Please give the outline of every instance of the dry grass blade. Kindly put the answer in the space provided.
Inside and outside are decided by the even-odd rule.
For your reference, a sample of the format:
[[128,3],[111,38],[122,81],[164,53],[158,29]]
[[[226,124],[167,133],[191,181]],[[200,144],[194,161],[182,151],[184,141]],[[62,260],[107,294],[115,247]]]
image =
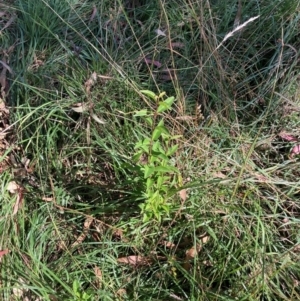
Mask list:
[[92,218],[94,217],[87,217],[84,223],[83,230],[81,234],[82,235],[79,235],[76,241],[72,244],[71,248],[73,248],[78,245],[82,243],[85,239],[88,233],[92,223],[94,219]]
[[242,24],[238,26],[232,31],[227,34],[222,41],[217,47],[216,50],[220,48],[226,40],[233,36],[234,34],[242,29],[247,26],[247,25],[260,17],[260,15],[253,17],[248,20]]
[[6,68],[7,72],[8,70],[10,74],[13,74],[12,70],[8,65],[6,62],[7,61],[4,61],[0,60],[1,65],[2,63],[3,68]]
[[14,21],[16,19],[16,15],[14,14],[12,14],[10,18],[4,26],[0,31],[0,35],[1,35],[3,31],[9,27]]
[[92,22],[94,19],[97,13],[97,8],[94,4],[93,7],[92,13],[90,17],[89,22]]

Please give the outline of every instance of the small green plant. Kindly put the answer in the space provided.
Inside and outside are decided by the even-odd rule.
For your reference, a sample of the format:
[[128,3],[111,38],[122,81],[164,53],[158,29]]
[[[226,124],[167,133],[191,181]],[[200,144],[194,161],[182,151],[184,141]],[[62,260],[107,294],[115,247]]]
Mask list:
[[80,282],[78,280],[74,280],[73,283],[73,287],[74,299],[68,299],[71,301],[91,301],[93,300],[91,295],[86,292],[83,291],[81,287]]
[[164,123],[164,118],[161,113],[170,110],[175,100],[175,97],[166,97],[164,92],[158,95],[148,90],[143,90],[140,92],[156,102],[156,108],[153,113],[145,109],[135,112],[135,116],[143,118],[150,125],[151,129],[149,136],[137,142],[135,146],[135,152],[133,159],[140,171],[141,176],[145,182],[143,195],[145,200],[140,206],[143,216],[144,223],[154,218],[160,221],[162,216],[170,212],[171,203],[169,201],[174,192],[179,186],[181,177],[179,171],[174,165],[173,156],[178,149],[178,145],[175,141],[181,136],[177,135],[171,135]]

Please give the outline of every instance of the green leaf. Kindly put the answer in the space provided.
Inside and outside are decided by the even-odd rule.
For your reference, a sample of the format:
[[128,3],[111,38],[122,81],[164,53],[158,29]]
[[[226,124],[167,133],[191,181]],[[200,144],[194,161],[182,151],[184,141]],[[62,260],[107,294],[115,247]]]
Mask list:
[[143,109],[143,110],[138,111],[137,110],[133,116],[147,116],[148,114],[148,113],[147,109]]
[[164,121],[162,118],[157,125],[157,127],[165,126],[164,125]]
[[140,151],[140,152],[135,153],[132,158],[133,161],[137,163],[137,161],[138,163],[141,157],[144,153],[144,151]]
[[169,133],[165,126],[163,125],[160,126],[159,124],[154,130],[152,136],[152,138],[155,142],[155,140],[160,139],[158,138],[162,135],[161,134],[169,135]]
[[169,110],[171,106],[170,106],[163,102],[161,102],[160,101],[159,106],[157,110],[158,113],[161,113],[168,110],[168,108]]
[[153,125],[153,119],[150,117],[146,117],[145,119],[147,123],[151,126]]
[[151,191],[151,187],[153,189],[154,180],[152,178],[148,178],[146,182],[146,187],[147,191]]
[[170,189],[169,186],[170,176],[159,176],[158,178],[157,176],[157,181],[155,187],[154,185],[155,189],[161,190],[159,191],[162,192],[160,191],[166,192]]
[[168,98],[162,102],[159,103],[159,106],[157,110],[159,114],[160,113],[170,109],[175,100],[175,99],[173,96]]
[[172,136],[168,133],[162,133],[161,138],[162,136],[163,141],[169,141],[171,137]]
[[152,138],[154,141],[158,140],[162,133],[162,127],[156,127],[153,132],[152,137]]
[[155,171],[155,167],[151,167],[147,165],[145,165],[144,176],[145,179],[149,178]]
[[165,103],[170,106],[172,106],[173,102],[174,104],[175,98],[173,97],[174,96],[170,97],[165,100],[164,99],[164,103]]
[[166,166],[162,166],[152,167],[153,170],[152,173],[155,172],[168,173],[173,172],[177,172],[175,173],[179,172],[177,168],[173,166],[168,165]]
[[145,95],[154,100],[156,100],[157,97],[155,93],[149,90],[140,90],[141,93]]
[[151,139],[149,138],[147,138],[142,141],[138,141],[135,146],[134,149],[142,150],[147,153],[149,152],[149,147],[151,143]]
[[177,151],[178,147],[178,145],[173,145],[172,147],[168,149],[166,154],[167,156],[171,156]]
[[[158,151],[152,151],[151,155],[153,155],[150,157],[154,157],[156,159],[158,158],[163,160],[168,161],[169,159],[164,152]],[[156,161],[158,160],[153,160]],[[161,161],[160,159],[159,161]]]
[[149,146],[151,143],[151,139],[149,138],[145,138],[142,143],[144,144],[142,145]]
[[156,140],[152,146],[152,151],[159,152],[165,154],[165,152],[161,144],[161,141],[157,140],[157,142]]

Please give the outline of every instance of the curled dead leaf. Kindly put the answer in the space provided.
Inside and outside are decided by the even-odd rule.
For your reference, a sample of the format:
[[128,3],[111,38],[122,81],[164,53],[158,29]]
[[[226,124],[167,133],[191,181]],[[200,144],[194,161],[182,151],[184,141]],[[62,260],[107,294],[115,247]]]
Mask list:
[[98,117],[96,114],[92,113],[91,116],[97,123],[101,124],[105,124],[106,122]]
[[300,144],[296,145],[292,148],[290,156],[292,158],[295,156],[300,154]]
[[89,105],[85,103],[77,103],[75,104],[70,108],[74,111],[78,113],[82,113],[89,110]]
[[8,183],[7,188],[8,191],[13,194],[17,193],[20,188],[20,186],[14,181],[12,181]]

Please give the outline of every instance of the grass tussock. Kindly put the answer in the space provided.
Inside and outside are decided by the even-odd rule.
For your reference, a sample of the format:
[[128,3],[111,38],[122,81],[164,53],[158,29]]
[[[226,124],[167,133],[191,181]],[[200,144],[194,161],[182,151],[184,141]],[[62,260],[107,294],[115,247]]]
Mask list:
[[[14,0],[0,5],[0,83],[1,87],[0,128],[1,213],[0,218],[0,300],[248,300],[300,300],[299,228],[299,109],[299,3],[295,0],[249,1],[136,1],[48,0],[34,1]],[[147,203],[153,215],[145,215]],[[173,95],[176,101],[165,108]]]

